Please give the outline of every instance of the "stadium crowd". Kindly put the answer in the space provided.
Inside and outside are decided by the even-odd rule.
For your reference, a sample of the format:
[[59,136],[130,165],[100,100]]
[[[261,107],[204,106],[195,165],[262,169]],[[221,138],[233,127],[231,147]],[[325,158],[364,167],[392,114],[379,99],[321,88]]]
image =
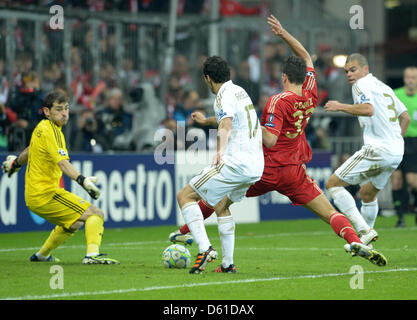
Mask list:
[[[82,22],[73,24],[73,37],[70,51],[71,67],[71,84],[67,88],[65,80],[65,66],[60,36],[45,24],[43,38],[42,74],[36,73],[33,43],[28,24],[22,20],[16,24],[14,39],[16,46],[13,79],[8,79],[6,69],[6,45],[4,36],[0,40],[0,151],[20,151],[28,144],[32,130],[41,117],[40,107],[43,96],[52,89],[59,88],[67,92],[71,98],[71,117],[66,136],[69,149],[80,152],[134,151],[139,152],[151,152],[155,146],[153,135],[158,128],[163,128],[176,132],[180,127],[208,137],[208,128],[201,128],[193,122],[190,116],[193,111],[198,110],[211,114],[211,95],[208,91],[200,72],[207,54],[200,54],[197,61],[191,61],[185,50],[177,49],[167,83],[166,97],[160,97],[160,74],[156,67],[141,73],[138,68],[139,60],[135,57],[126,55],[120,69],[116,69],[115,52],[117,46],[114,26],[101,23],[99,79],[94,86],[92,67],[92,30]],[[290,52],[284,42],[267,42],[264,48],[260,48],[255,38],[248,45],[247,55],[240,61],[231,66],[232,80],[247,90],[259,114],[271,95],[282,92],[281,65]],[[7,8],[28,9],[31,5],[48,6],[55,4],[94,11],[113,10],[136,12],[141,11],[168,12],[167,1],[148,0],[126,1],[78,1],[72,0],[50,1],[21,0],[17,1],[4,1],[0,3]],[[321,106],[329,99],[343,99],[350,94],[342,69],[334,67],[331,60],[332,52],[330,45],[322,44],[317,50],[318,54],[315,61]],[[328,135],[344,135],[343,121],[327,117],[317,117],[308,127],[306,134],[312,148],[330,150]],[[268,10],[266,3],[248,8],[234,1],[220,1],[220,12],[221,16],[240,15],[264,16]],[[186,13],[209,14],[209,0],[187,1],[179,1],[179,15]],[[259,50],[264,52],[265,62],[261,67]],[[137,50],[138,43],[133,41],[129,45],[137,47],[130,50]],[[179,141],[185,148],[187,143]],[[213,145],[209,140],[207,146]],[[4,23],[1,28],[5,31]]]

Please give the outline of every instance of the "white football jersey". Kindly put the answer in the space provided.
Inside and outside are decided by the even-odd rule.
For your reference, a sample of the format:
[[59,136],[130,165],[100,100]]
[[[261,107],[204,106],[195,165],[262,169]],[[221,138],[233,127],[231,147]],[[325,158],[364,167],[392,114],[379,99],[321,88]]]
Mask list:
[[399,124],[398,118],[403,112],[407,110],[403,103],[398,99],[392,89],[370,73],[357,81],[352,87],[353,100],[355,104],[371,103],[374,109],[374,114],[372,117],[360,116],[358,118],[363,131],[364,144],[378,147],[393,155],[403,155],[404,151],[404,141],[401,135],[401,128]]
[[225,164],[231,167],[239,173],[249,177],[261,177],[264,169],[264,161],[262,145],[262,132],[256,111],[250,98],[244,89],[234,84],[230,79],[222,85],[217,94],[214,103],[214,111],[218,124],[223,119],[228,117],[232,118],[232,128],[231,133],[223,159]]

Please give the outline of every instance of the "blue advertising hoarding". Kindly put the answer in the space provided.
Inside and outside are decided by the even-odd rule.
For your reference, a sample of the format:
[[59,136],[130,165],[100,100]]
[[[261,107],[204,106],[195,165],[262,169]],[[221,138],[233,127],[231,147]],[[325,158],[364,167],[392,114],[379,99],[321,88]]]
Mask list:
[[[193,172],[191,166],[175,164],[168,164],[160,165],[155,162],[153,154],[147,155],[130,154],[114,155],[100,155],[72,154],[71,163],[85,176],[95,175],[99,178],[98,186],[102,192],[99,200],[94,200],[75,182],[65,177],[64,182],[65,189],[74,193],[98,206],[104,212],[105,228],[114,228],[165,225],[175,225],[179,222],[176,201],[176,193],[180,187],[176,177],[184,173],[188,168]],[[24,198],[25,166],[21,171],[10,178],[0,172],[0,232],[12,232],[46,230],[51,230],[53,226],[32,212],[26,207]],[[287,198],[274,191],[256,199],[256,210],[252,207],[239,208],[239,214],[235,217],[238,224],[240,216],[246,217],[244,221],[311,218],[316,216],[301,206],[293,206]],[[330,153],[315,153],[312,160],[307,166],[307,170],[311,177],[317,181],[321,188],[332,173],[330,162],[331,157]],[[6,155],[0,155],[0,162],[5,161]],[[253,219],[248,219],[257,212]]]
[[[176,219],[175,200],[176,202],[174,164],[159,165],[155,163],[153,155],[71,155],[71,163],[85,176],[96,175],[99,179],[98,186],[102,192],[99,200],[94,200],[75,182],[65,177],[64,181],[65,189],[74,193],[98,206],[103,211],[106,228],[137,226],[168,225],[176,225]],[[10,179],[0,173],[0,232],[48,230],[53,226],[29,211],[25,204],[24,197],[24,175],[26,166],[19,173],[14,175]],[[0,162],[4,161],[4,157],[0,157]]]

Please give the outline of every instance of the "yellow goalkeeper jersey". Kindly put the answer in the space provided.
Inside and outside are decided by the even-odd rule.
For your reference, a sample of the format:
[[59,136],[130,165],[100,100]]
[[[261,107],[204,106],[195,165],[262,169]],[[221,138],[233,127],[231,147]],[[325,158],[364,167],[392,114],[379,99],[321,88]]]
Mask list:
[[51,120],[41,120],[33,131],[30,143],[28,160],[25,177],[25,198],[27,206],[35,208],[46,204],[60,187],[60,180],[62,176],[62,172],[57,163],[65,159],[69,160],[68,152],[66,148],[65,139],[60,127],[56,126]]

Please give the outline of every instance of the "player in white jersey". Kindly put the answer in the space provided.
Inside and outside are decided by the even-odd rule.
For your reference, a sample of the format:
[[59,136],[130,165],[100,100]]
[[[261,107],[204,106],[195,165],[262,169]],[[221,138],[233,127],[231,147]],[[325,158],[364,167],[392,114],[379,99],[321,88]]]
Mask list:
[[211,166],[206,167],[200,174],[192,178],[189,183],[177,195],[178,204],[181,209],[184,219],[197,243],[200,252],[195,263],[189,273],[199,273],[205,270],[207,263],[217,258],[217,253],[212,247],[207,235],[203,221],[203,215],[197,202],[202,198],[214,208],[217,216],[219,234],[222,245],[222,267],[232,272],[236,271],[233,260],[235,225],[228,207],[233,203],[241,201],[245,196],[247,190],[250,186],[261,178],[264,167],[264,160],[262,146],[262,134],[259,122],[252,101],[244,89],[234,84],[230,79],[230,71],[228,65],[222,58],[215,56],[207,59],[204,64],[203,72],[206,83],[210,89],[216,96],[214,103],[215,117],[218,123],[217,146],[217,151]]
[[[378,234],[373,228],[379,209],[377,199],[378,192],[384,188],[391,175],[401,162],[404,151],[404,144],[403,137],[407,130],[410,119],[406,108],[395,95],[391,88],[369,73],[369,64],[363,55],[355,53],[348,57],[344,68],[349,82],[352,86],[354,105],[344,104],[337,101],[330,101],[325,105],[324,110],[335,112],[340,111],[357,116],[363,131],[364,146],[339,167],[326,183],[326,187],[338,208],[349,218],[356,229],[363,243],[368,244],[377,239]],[[360,184],[360,194],[362,201],[361,212],[357,208],[354,198],[344,187]]]

